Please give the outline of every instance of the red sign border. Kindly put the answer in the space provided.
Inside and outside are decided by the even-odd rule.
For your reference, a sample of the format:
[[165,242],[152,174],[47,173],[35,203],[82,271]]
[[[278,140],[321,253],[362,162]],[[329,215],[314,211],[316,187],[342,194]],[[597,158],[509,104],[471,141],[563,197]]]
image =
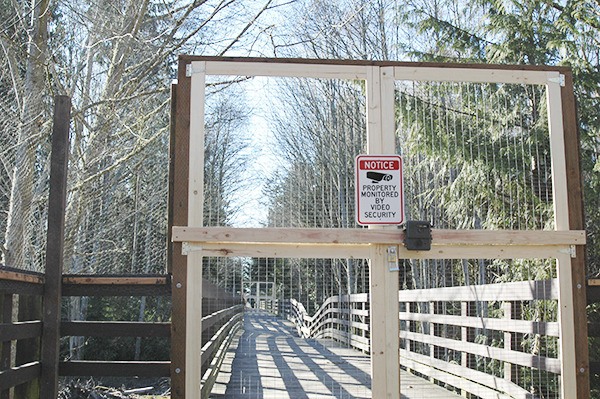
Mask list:
[[[375,225],[400,225],[404,223],[405,214],[404,209],[404,194],[403,171],[403,161],[401,156],[396,154],[379,155],[361,154],[355,157],[355,198],[356,220],[358,224],[362,226]],[[401,216],[399,222],[364,222],[360,220],[360,204],[359,195],[360,191],[359,178],[359,170],[360,160],[366,158],[375,158],[375,160],[387,160],[382,158],[392,158],[399,161],[400,183],[400,208]]]

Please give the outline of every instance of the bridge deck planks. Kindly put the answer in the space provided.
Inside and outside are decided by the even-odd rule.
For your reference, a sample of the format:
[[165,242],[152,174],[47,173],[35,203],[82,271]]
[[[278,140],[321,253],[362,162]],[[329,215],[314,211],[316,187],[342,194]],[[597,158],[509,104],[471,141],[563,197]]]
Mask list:
[[[274,316],[259,311],[247,311],[244,318],[244,328],[238,334],[228,351],[210,396],[214,399],[248,399],[252,398],[279,399],[345,398],[350,399],[366,399],[371,397],[370,359],[366,355],[327,340],[306,340],[298,337],[292,324]],[[401,377],[401,385],[402,399],[421,398],[435,399],[460,398],[460,396],[422,379],[404,372]]]

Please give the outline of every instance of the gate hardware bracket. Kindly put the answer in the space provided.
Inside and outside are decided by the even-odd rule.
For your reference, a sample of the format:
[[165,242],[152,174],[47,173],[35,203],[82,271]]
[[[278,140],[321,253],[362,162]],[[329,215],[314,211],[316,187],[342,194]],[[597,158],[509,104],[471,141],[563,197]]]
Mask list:
[[570,245],[568,249],[559,249],[558,251],[561,253],[569,254],[571,258],[576,258],[576,246],[574,245]]
[[184,241],[182,244],[182,255],[189,255],[191,252],[200,251],[202,250],[202,245],[195,243]]
[[[205,71],[205,63],[203,62],[201,63],[192,63],[186,64],[186,70],[185,68],[186,73],[186,77],[191,77],[196,73],[204,73]],[[193,67],[196,66],[196,68]]]
[[548,78],[548,81],[552,83],[557,83],[562,87],[564,87],[566,83],[565,80],[565,75],[563,74],[559,74],[559,76],[555,78]]
[[427,221],[406,221],[404,232],[405,233],[404,244],[407,250],[431,250],[432,235],[431,232],[431,223]]
[[399,271],[398,252],[398,247],[396,246],[388,246],[387,249],[387,256],[388,268],[390,272],[395,271]]

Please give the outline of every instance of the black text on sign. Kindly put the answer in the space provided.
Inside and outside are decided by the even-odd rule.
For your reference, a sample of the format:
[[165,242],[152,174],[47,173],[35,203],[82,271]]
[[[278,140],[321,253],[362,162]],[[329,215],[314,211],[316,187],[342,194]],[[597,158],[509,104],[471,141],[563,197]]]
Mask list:
[[403,224],[404,218],[402,159],[397,155],[359,155],[356,159],[356,208],[357,222],[362,225],[381,224]]

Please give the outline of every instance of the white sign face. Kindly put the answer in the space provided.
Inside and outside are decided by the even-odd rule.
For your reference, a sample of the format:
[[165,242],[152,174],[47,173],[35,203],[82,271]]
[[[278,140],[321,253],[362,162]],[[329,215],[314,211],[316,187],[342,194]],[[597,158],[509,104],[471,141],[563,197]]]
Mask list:
[[402,159],[399,155],[359,155],[356,159],[356,207],[357,221],[360,225],[383,224],[402,224],[404,219]]

